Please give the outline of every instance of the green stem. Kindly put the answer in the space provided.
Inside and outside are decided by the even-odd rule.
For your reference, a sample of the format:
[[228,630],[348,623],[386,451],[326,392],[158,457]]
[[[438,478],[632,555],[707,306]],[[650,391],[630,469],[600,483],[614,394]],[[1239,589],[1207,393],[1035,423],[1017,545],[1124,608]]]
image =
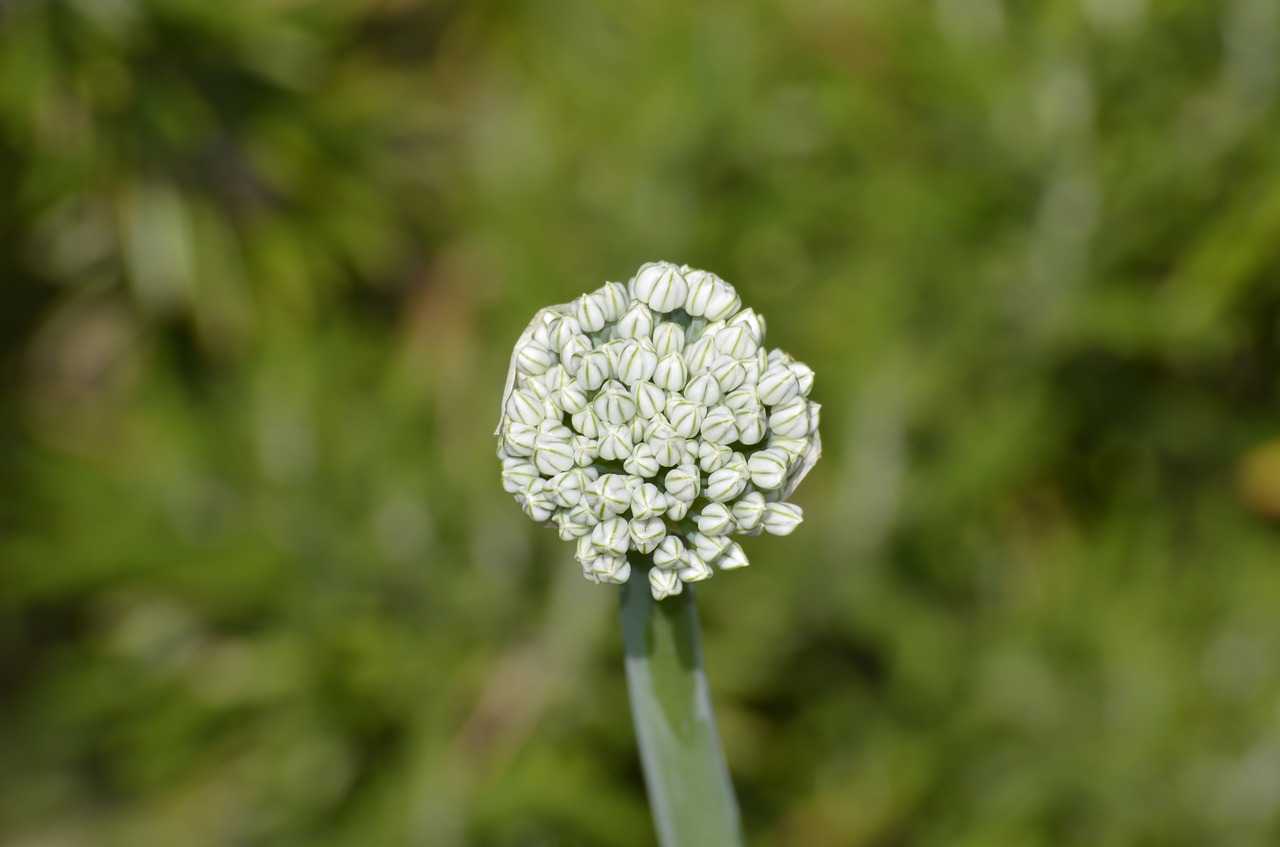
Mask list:
[[631,554],[632,575],[621,590],[621,613],[629,692],[642,765],[655,824],[662,847],[737,847],[742,844],[738,809],[719,742],[702,656],[693,585],[686,585],[682,593],[659,602],[651,597],[648,577],[650,557]]

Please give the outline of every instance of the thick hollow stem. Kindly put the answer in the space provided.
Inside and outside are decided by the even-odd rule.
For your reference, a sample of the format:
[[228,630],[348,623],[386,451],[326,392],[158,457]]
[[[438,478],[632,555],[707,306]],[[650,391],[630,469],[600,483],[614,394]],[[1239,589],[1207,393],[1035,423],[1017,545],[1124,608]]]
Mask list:
[[687,584],[681,594],[657,602],[651,596],[648,577],[650,557],[632,554],[630,579],[621,589],[621,613],[630,699],[645,780],[660,844],[664,847],[737,847],[742,844],[738,809],[720,745],[702,657],[693,587]]

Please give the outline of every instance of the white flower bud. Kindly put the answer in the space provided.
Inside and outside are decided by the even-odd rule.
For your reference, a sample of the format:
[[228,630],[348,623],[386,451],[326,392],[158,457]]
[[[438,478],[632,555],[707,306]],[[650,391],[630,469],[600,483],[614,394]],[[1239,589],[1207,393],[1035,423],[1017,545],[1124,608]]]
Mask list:
[[760,525],[766,505],[762,494],[758,491],[748,493],[734,503],[731,510],[738,532],[751,533],[756,531]]
[[607,321],[611,323],[619,321],[626,310],[631,298],[626,285],[618,282],[606,282],[604,286],[595,293],[600,299]]
[[630,456],[632,449],[632,440],[629,427],[622,425],[614,425],[606,428],[599,442],[599,457],[607,461],[620,461]]
[[682,456],[678,464],[691,465],[697,465],[699,456],[698,449],[701,440],[695,438],[686,439],[685,446]]
[[536,522],[542,523],[549,520],[555,509],[555,504],[545,490],[545,481],[539,478],[534,480],[526,489],[516,493],[515,499],[525,513]]
[[649,421],[643,418],[638,413],[630,422],[628,426],[632,435],[632,440],[634,444],[638,444],[644,441],[646,431]]
[[800,394],[805,397],[809,395],[813,386],[814,376],[813,370],[803,363],[792,361],[788,366],[797,377],[800,388]]
[[583,498],[568,511],[569,521],[585,526],[589,529],[598,523],[607,512],[600,503],[593,507],[587,500],[585,489]]
[[599,456],[599,444],[597,440],[580,435],[575,435],[570,438],[570,445],[575,463],[581,467],[586,467],[592,464]]
[[809,410],[810,426],[809,433],[810,435],[818,429],[820,418],[821,404],[813,402],[809,402]]
[[735,526],[729,508],[722,503],[712,502],[703,508],[697,519],[698,531],[705,535],[714,536],[729,534]]
[[585,332],[597,332],[604,328],[607,321],[604,304],[601,297],[597,294],[584,294],[576,301],[574,316]]
[[744,359],[754,354],[759,344],[752,338],[748,327],[732,323],[723,330],[717,333],[714,339],[715,348],[721,353],[737,359]]
[[600,581],[616,584],[625,584],[629,578],[631,568],[624,555],[608,554],[602,554],[594,560],[592,570]]
[[685,555],[685,547],[679,538],[673,535],[666,535],[653,554],[653,561],[656,568],[665,569],[678,567]]
[[504,461],[502,475],[504,490],[508,493],[514,494],[527,488],[534,480],[539,478],[539,474],[535,466],[530,462],[518,459]]
[[783,452],[792,460],[803,455],[810,449],[811,439],[807,438],[785,438],[774,435],[770,437],[767,446],[771,449]]
[[666,536],[666,529],[665,522],[659,516],[647,519],[632,519],[629,524],[629,531],[631,546],[638,551],[645,554],[653,552]]
[[732,570],[748,566],[749,563],[741,546],[736,543],[731,542],[726,548],[719,558],[715,560],[715,565],[722,570]]
[[691,378],[683,391],[684,396],[691,401],[705,407],[715,405],[720,401],[721,395],[719,384],[709,372],[703,372]]
[[560,418],[556,417],[551,417],[544,420],[537,425],[536,430],[537,437],[544,439],[548,439],[568,441],[573,436],[573,432],[567,427],[562,424]]
[[700,554],[693,551],[688,551],[682,564],[677,573],[682,582],[695,582],[704,580],[713,576],[713,571]]
[[624,469],[629,473],[644,478],[651,478],[657,475],[661,467],[653,453],[652,449],[647,443],[636,444],[631,454],[624,462]]
[[572,315],[556,315],[554,320],[547,325],[547,333],[550,346],[563,356],[565,346],[572,338],[581,336],[583,332],[581,326]]
[[591,527],[584,524],[580,524],[572,521],[567,512],[559,511],[552,516],[552,521],[556,524],[559,537],[565,541],[577,539],[589,535]]
[[653,435],[648,438],[647,442],[652,449],[656,460],[662,467],[671,467],[679,463],[683,455],[686,444],[686,439],[674,434],[668,435]]
[[667,403],[666,414],[676,432],[686,438],[693,438],[699,433],[703,417],[703,408],[692,401],[679,399],[677,395],[672,395],[672,399]]
[[503,448],[510,456],[521,457],[528,457],[533,455],[538,429],[534,426],[513,421],[507,424],[502,442]]
[[653,330],[653,345],[659,357],[664,357],[668,355],[682,353],[684,346],[684,329],[674,322],[662,322]]
[[669,471],[664,478],[664,485],[667,492],[674,499],[690,503],[699,495],[701,482],[698,470],[695,466],[682,464]]
[[709,370],[719,354],[714,345],[714,337],[705,336],[685,348],[683,354],[689,373],[696,374]]
[[572,415],[586,408],[589,401],[587,390],[574,379],[561,388],[553,400],[560,409]]
[[598,503],[603,505],[606,512],[613,515],[620,514],[630,508],[630,493],[627,488],[625,477],[618,474],[604,474],[588,486],[584,493],[584,499],[589,503],[594,504]]
[[796,373],[784,364],[770,365],[761,375],[757,385],[757,395],[761,403],[771,407],[787,402],[800,394],[800,384]]
[[577,538],[574,559],[585,564],[590,560],[594,560],[597,556],[598,552],[589,534]]
[[662,515],[668,506],[667,497],[657,486],[651,483],[645,483],[632,493],[631,510],[634,518],[641,519],[647,519]]
[[721,354],[711,365],[710,371],[717,380],[723,392],[730,392],[742,385],[746,378],[746,370],[742,363],[735,359]]
[[748,331],[750,337],[754,342],[752,353],[764,342],[766,328],[764,318],[751,308],[745,308],[728,320],[728,327],[741,326]]
[[572,428],[578,433],[589,438],[595,439],[600,437],[602,430],[599,420],[592,408],[587,407],[571,416]]
[[735,413],[735,422],[739,431],[739,441],[747,445],[754,445],[763,440],[767,430],[767,418],[762,407],[756,406]]
[[516,356],[517,372],[529,375],[541,375],[558,362],[556,353],[547,347],[534,341],[530,340],[517,349]]
[[736,412],[753,407],[757,407],[759,403],[753,387],[746,386],[727,392],[723,396],[719,404]]
[[662,600],[668,597],[680,594],[684,586],[675,570],[666,570],[658,568],[651,568],[649,572],[649,579],[652,597],[656,600]]
[[726,536],[708,536],[698,532],[688,534],[688,543],[700,558],[708,562],[715,561],[731,542]]
[[635,385],[634,391],[637,408],[637,417],[647,420],[652,418],[663,410],[667,401],[667,392],[650,382],[641,382]]
[[589,339],[583,335],[576,335],[568,340],[561,349],[560,354],[562,363],[569,373],[576,374],[580,369],[583,358],[592,348]]
[[670,263],[661,261],[642,264],[631,281],[630,290],[632,295],[636,300],[647,303],[651,296],[658,279],[668,272],[668,269],[675,270],[675,266]]
[[618,378],[629,387],[650,379],[656,370],[658,359],[657,353],[645,343],[634,343],[619,353],[617,365]]
[[754,454],[747,460],[752,484],[763,490],[772,490],[780,488],[785,480],[789,466],[789,457],[780,450],[770,449],[765,449]]
[[517,389],[512,392],[506,406],[507,415],[514,421],[535,426],[545,418],[545,409],[544,404],[530,389]]
[[687,372],[685,363],[679,354],[672,353],[658,360],[652,381],[659,387],[671,391],[678,391],[683,388],[687,379]]
[[576,466],[572,449],[567,441],[539,438],[533,459],[535,465],[540,472],[549,476],[565,472]]
[[722,503],[733,499],[744,491],[747,483],[745,475],[733,467],[726,467],[709,474],[705,494],[708,499]]
[[767,503],[762,521],[762,525],[765,531],[778,536],[789,535],[803,519],[802,509],[798,505],[784,502]]
[[673,498],[669,498],[669,505],[666,514],[667,518],[673,521],[680,521],[685,518],[690,508],[691,504],[686,501]]
[[704,441],[699,444],[698,453],[698,463],[702,470],[708,474],[725,466],[734,452],[729,448],[720,444]]
[[708,411],[703,419],[701,430],[702,438],[706,441],[718,444],[730,444],[738,440],[738,432],[734,415],[732,411],[722,406],[715,406]]
[[541,383],[548,389],[548,396],[553,402],[557,400],[556,394],[573,379],[561,364],[557,363],[546,371],[540,378]]
[[691,317],[700,317],[704,316],[709,305],[719,286],[725,284],[715,274],[699,270],[693,270],[685,274],[688,287],[688,292],[684,308]]
[[[688,291],[687,284],[683,275],[677,267],[669,264],[653,277],[653,283],[647,297],[639,298],[657,312],[667,313],[683,307]],[[636,281],[639,289],[639,274]]]
[[592,408],[596,415],[601,421],[616,425],[629,424],[636,414],[636,402],[631,393],[620,383],[612,383],[595,398],[592,404]]
[[621,337],[633,339],[651,338],[654,330],[655,322],[653,313],[648,307],[641,303],[635,303],[624,313],[618,323],[618,332]]
[[590,392],[599,389],[610,376],[611,369],[607,354],[601,350],[592,350],[583,356],[576,374],[577,383]]
[[598,524],[592,529],[591,538],[593,546],[602,553],[612,553],[616,555],[625,555],[629,548],[629,530],[628,523],[624,518],[616,517],[604,521]]
[[738,311],[741,305],[740,299],[732,285],[719,279],[719,285],[714,285],[703,315],[712,321],[724,320]]
[[580,471],[575,472],[571,470],[556,474],[548,481],[546,490],[556,505],[567,509],[577,504],[581,498],[586,482]]
[[785,403],[777,406],[769,417],[769,427],[774,435],[786,438],[803,438],[811,432],[811,420],[808,402],[801,397],[797,397]]

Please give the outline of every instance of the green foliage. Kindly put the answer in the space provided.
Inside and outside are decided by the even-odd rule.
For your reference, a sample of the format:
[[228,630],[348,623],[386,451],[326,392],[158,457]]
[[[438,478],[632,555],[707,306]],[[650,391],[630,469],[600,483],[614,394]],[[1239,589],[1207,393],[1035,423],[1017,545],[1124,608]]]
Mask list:
[[635,4],[252,0],[12,0],[0,6],[0,356],[0,843],[70,845],[639,845],[653,843],[628,713],[615,593],[582,581],[568,545],[529,524],[499,487],[491,437],[510,348],[532,313],[660,257],[716,270],[769,320],[770,339],[815,367],[826,455],[797,493],[808,520],[792,538],[750,540],[752,568],[700,588],[707,666],[749,840],[760,845],[1258,845],[1280,839],[1280,673],[1279,453],[1280,261],[1280,17],[1269,0],[1105,0]]

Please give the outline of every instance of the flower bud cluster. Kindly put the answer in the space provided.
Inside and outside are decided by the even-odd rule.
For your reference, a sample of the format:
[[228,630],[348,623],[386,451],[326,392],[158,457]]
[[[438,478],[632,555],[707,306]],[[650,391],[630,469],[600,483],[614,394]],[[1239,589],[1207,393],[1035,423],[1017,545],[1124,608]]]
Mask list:
[[585,577],[594,582],[624,583],[630,576],[629,551],[651,556],[650,587],[655,599],[680,593],[685,584],[749,564],[732,535],[790,534],[802,519],[801,509],[785,500],[820,455],[819,405],[809,400],[814,371],[780,350],[765,350],[765,319],[742,304],[733,287],[712,273],[659,262],[644,264],[627,284],[611,282],[569,304],[542,310],[516,345],[497,435],[504,487],[532,520],[556,526],[562,539],[575,541]]

